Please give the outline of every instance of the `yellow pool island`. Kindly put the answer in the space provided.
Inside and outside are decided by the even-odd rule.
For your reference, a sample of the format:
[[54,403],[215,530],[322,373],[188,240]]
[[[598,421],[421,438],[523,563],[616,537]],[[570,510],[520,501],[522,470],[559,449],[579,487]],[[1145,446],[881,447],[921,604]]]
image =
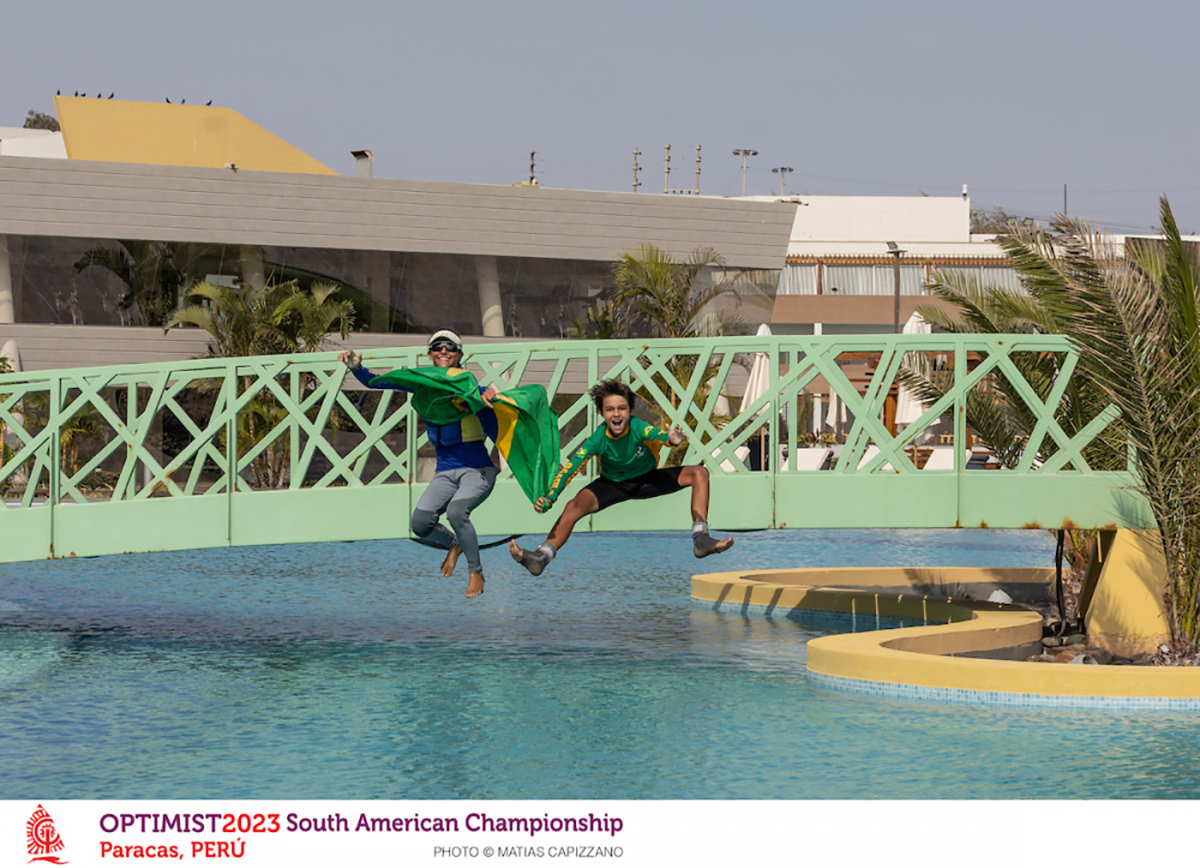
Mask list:
[[984,602],[995,588],[1015,599],[1043,599],[1055,573],[1049,569],[910,568],[820,568],[721,573],[693,576],[691,595],[697,606],[724,613],[794,620],[847,622],[850,632],[809,640],[806,667],[817,683],[858,692],[918,699],[1001,705],[1053,705],[1126,709],[1200,709],[1200,667],[1116,666],[1052,664],[962,656],[1041,643],[1043,623],[1040,613],[1021,606]]

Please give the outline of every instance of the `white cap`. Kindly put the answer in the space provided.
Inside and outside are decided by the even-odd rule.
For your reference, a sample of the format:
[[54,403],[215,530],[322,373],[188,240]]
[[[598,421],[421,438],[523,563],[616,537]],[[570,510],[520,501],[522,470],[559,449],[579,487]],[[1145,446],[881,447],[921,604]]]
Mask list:
[[451,341],[461,349],[463,346],[463,339],[455,332],[448,329],[442,329],[434,333],[430,338],[427,346],[431,347],[436,341],[443,340]]

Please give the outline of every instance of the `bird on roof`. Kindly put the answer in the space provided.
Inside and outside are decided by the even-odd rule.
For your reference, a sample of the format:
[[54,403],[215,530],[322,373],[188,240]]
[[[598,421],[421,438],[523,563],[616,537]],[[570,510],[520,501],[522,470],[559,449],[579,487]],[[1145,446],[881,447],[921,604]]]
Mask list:
[[213,100],[210,99],[205,105],[207,106],[211,106],[213,101]]
[[56,90],[56,96],[61,95],[61,90]]
[[166,103],[170,104],[171,102],[169,98],[170,97],[166,98],[165,99]]
[[110,96],[107,98],[110,99],[110,100],[114,98],[115,94],[115,91],[114,93],[110,93]]
[[74,94],[75,97],[77,97],[79,96],[79,92],[76,90]]
[[186,102],[186,98],[182,98],[184,99],[181,99],[181,104],[185,104]]

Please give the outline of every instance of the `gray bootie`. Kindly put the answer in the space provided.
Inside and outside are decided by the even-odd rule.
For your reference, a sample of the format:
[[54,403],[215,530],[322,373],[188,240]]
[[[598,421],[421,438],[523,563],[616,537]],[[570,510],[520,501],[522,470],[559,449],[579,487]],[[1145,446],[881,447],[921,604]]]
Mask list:
[[696,558],[703,558],[715,553],[719,553],[717,547],[718,541],[706,532],[693,534],[694,548],[694,554]]
[[550,559],[548,555],[539,549],[530,550],[526,550],[518,548],[519,554],[513,553],[514,559],[528,570],[535,577],[540,575],[549,563]]

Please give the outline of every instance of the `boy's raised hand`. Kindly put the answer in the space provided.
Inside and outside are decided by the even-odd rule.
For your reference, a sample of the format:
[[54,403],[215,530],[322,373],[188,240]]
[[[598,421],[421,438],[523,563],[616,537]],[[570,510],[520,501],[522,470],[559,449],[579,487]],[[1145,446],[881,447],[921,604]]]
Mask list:
[[352,370],[357,370],[361,367],[362,355],[352,350],[347,350],[338,356],[338,360],[345,364],[348,369]]
[[672,447],[681,445],[686,439],[680,426],[677,424],[672,427],[668,433],[668,442]]

